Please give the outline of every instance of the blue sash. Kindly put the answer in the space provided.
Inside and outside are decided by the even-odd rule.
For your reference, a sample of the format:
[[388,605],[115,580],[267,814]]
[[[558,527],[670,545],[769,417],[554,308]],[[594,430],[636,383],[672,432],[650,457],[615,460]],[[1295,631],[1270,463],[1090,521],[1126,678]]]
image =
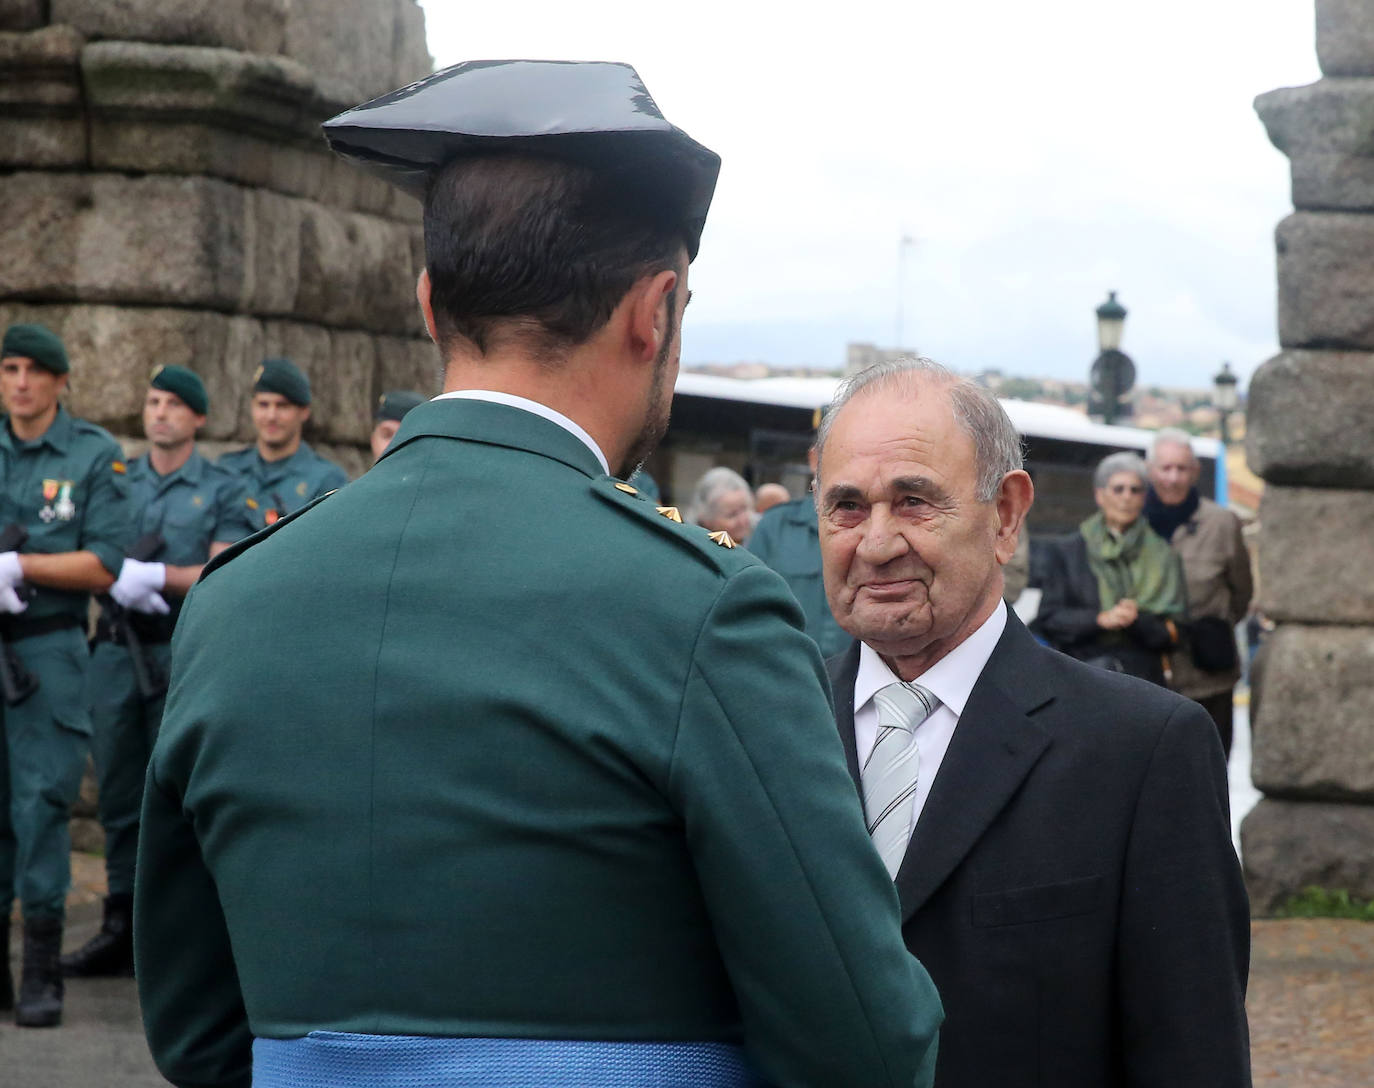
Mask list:
[[253,1045],[253,1088],[476,1088],[766,1088],[750,1069],[739,1046],[709,1042],[622,1042],[373,1035],[320,1031],[295,1039],[256,1038]]

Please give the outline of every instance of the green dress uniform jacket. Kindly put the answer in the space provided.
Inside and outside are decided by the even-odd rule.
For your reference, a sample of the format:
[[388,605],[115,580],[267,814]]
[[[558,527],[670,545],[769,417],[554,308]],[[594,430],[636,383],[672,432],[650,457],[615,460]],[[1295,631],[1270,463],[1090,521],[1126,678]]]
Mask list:
[[812,498],[808,496],[776,506],[765,512],[751,535],[748,545],[750,551],[784,578],[805,615],[806,631],[816,642],[824,659],[848,649],[852,639],[834,620],[825,595],[816,508]]
[[279,518],[296,511],[323,495],[346,484],[349,478],[341,467],[316,453],[309,444],[302,442],[294,454],[279,461],[265,462],[255,446],[223,454],[215,463],[238,476],[246,490],[255,530],[273,523]]
[[[85,629],[90,594],[34,586],[27,611],[0,621],[13,652],[40,687],[19,705],[2,707],[7,774],[0,775],[0,900],[6,911],[17,893],[26,917],[62,917],[70,881],[68,811],[78,791],[92,728],[86,700],[87,655]],[[123,453],[114,438],[97,425],[73,418],[61,406],[44,436],[30,443],[16,440],[4,416],[0,425],[0,528],[17,523],[29,531],[23,552],[52,554],[86,550],[94,553],[111,575],[117,575],[131,538],[132,512]],[[48,627],[64,618],[69,625],[34,635],[35,620]]]
[[[106,834],[106,870],[110,894],[132,894],[138,826],[144,778],[163,710],[163,697],[145,699],[139,694],[128,649],[122,641],[100,636],[92,654],[90,672],[92,747],[99,778],[99,815]],[[212,542],[234,542],[252,533],[255,527],[241,482],[234,473],[215,465],[196,452],[176,471],[160,477],[145,454],[129,463],[128,476],[133,506],[137,513],[135,540],[154,532],[163,538],[162,548],[151,559],[177,566],[196,566],[206,562]],[[170,665],[170,637],[182,603],[179,597],[163,594],[172,612],[166,616],[131,614],[146,661],[164,677]]]
[[673,522],[604,474],[589,448],[554,423],[506,405],[450,399],[416,407],[377,466],[337,495],[218,556],[186,603],[174,643],[173,682],[145,793],[135,900],[137,981],[153,1057],[176,1085],[249,1085],[252,1037],[298,1038],[314,1031],[570,1040],[743,1042],[757,1067],[777,1085],[929,1085],[941,1006],[922,967],[902,948],[894,889],[869,841],[832,721],[821,661],[782,582],[743,550],[716,545],[702,529]]

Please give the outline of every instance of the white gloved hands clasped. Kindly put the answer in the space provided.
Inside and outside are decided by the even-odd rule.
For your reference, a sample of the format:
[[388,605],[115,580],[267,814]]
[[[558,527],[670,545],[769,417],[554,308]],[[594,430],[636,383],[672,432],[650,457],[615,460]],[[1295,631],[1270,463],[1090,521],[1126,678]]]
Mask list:
[[17,551],[0,552],[0,612],[15,614],[22,613],[28,607],[27,602],[20,599],[17,590],[24,580],[22,566]]
[[145,562],[125,557],[118,578],[111,588],[110,592],[115,601],[123,607],[144,613],[166,615],[171,610],[159,591],[165,587],[166,565],[159,562]]

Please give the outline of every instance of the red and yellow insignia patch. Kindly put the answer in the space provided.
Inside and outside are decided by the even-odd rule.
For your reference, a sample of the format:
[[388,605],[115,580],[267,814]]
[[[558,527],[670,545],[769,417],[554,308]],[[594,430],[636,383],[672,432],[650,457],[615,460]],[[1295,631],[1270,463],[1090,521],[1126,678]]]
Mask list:
[[127,467],[124,461],[114,460],[111,466],[113,471],[118,474],[127,474]]

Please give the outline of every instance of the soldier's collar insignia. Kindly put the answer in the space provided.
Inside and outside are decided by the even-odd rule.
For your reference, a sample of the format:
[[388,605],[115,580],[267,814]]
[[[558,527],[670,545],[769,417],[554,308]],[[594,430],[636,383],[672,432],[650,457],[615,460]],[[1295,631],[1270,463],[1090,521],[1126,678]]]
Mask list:
[[708,532],[709,538],[718,545],[728,549],[732,549],[736,547],[736,543],[725,530]]
[[620,481],[616,481],[613,486],[618,490],[630,495],[638,495],[638,490],[634,487],[626,483]]
[[671,506],[656,506],[657,513],[670,520],[680,524],[683,520],[677,507]]

